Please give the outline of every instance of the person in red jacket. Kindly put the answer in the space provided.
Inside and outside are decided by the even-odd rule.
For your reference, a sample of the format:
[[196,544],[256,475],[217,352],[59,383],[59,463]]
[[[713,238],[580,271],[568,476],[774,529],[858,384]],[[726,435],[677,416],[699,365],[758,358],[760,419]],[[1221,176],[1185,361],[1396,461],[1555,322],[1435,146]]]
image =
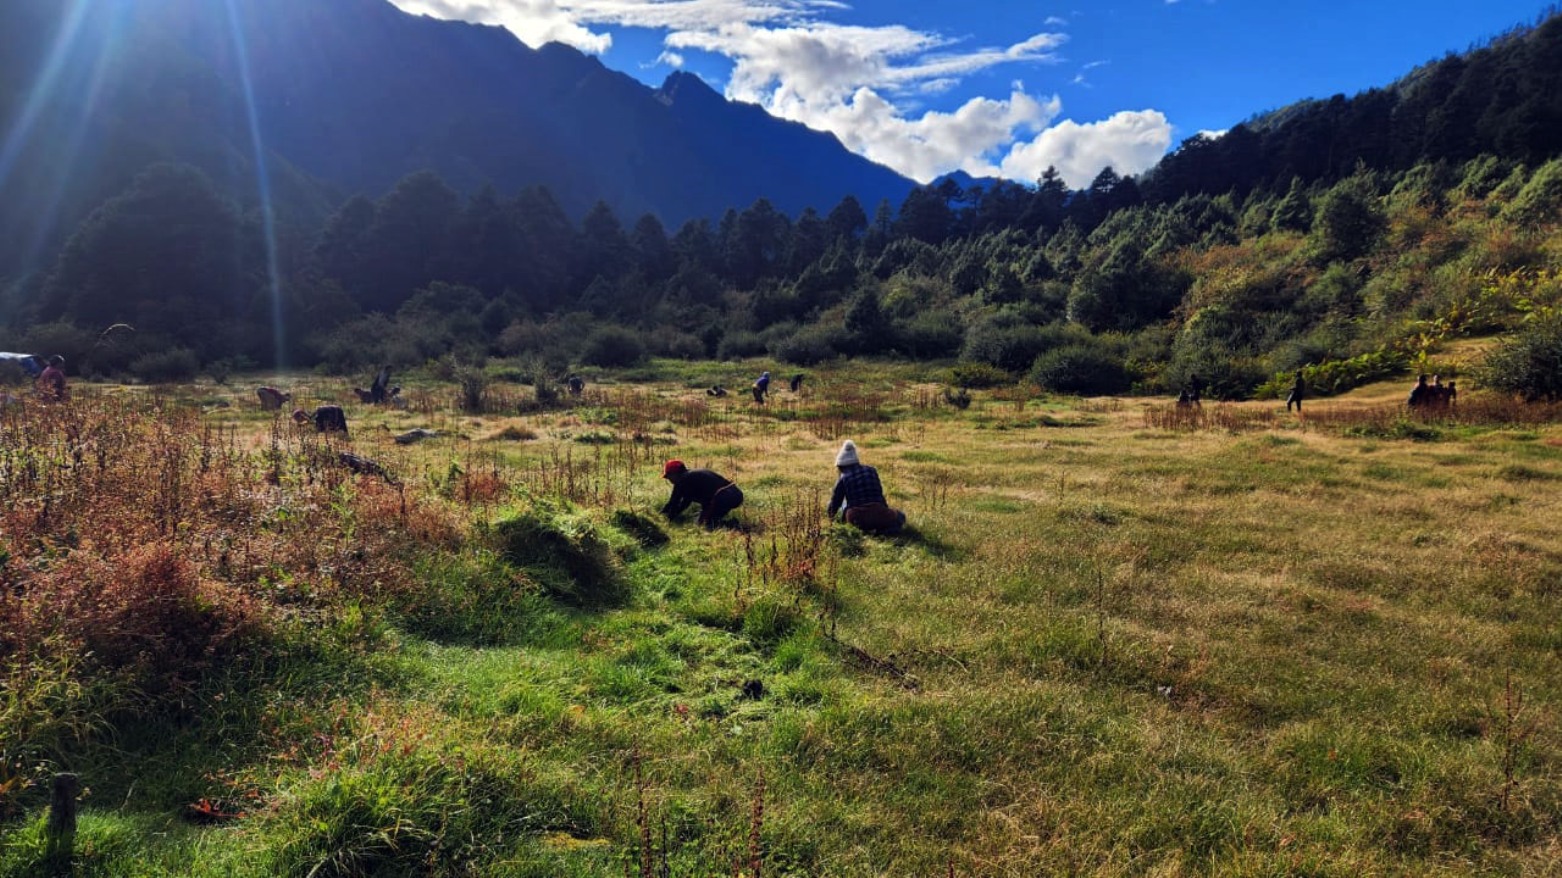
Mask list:
[[661,511],[670,519],[676,519],[691,503],[700,506],[699,523],[708,530],[714,528],[726,514],[742,504],[744,495],[734,482],[708,469],[689,470],[681,460],[668,460],[664,467],[663,477],[673,485],[672,494]]
[[39,396],[46,401],[55,402],[65,401],[68,397],[68,390],[66,378],[63,371],[64,359],[57,354],[49,358],[47,366],[38,377],[36,386]]

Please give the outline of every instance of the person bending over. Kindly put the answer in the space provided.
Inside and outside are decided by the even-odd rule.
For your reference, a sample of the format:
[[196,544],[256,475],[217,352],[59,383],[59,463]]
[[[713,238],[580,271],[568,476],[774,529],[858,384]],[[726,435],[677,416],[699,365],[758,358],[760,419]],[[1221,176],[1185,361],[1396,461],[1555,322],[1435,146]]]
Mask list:
[[742,504],[744,495],[734,482],[708,469],[689,470],[681,460],[668,460],[664,467],[663,478],[672,483],[672,494],[661,511],[670,519],[676,519],[691,503],[700,506],[699,523],[708,530],[713,529],[726,514]]
[[839,475],[827,511],[832,519],[840,511],[845,522],[868,533],[889,534],[898,532],[905,526],[906,514],[888,506],[876,468],[861,464],[855,442],[846,439],[835,459]]

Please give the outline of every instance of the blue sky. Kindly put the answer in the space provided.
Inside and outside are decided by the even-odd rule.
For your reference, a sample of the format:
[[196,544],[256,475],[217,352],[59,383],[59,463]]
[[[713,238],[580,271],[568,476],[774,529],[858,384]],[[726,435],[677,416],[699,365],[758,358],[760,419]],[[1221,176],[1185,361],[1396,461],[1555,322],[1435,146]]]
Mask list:
[[832,132],[853,150],[922,181],[953,170],[1032,181],[1049,165],[1057,166],[1071,185],[1083,186],[1108,163],[1123,173],[1141,173],[1178,142],[1201,131],[1219,131],[1262,111],[1305,98],[1347,94],[1390,82],[1415,66],[1537,19],[1547,0],[1259,0],[788,0],[392,0],[410,12],[504,25],[530,45],[560,40],[597,55],[607,65],[656,86],[676,68],[696,73],[733,99],[759,103],[775,115]]

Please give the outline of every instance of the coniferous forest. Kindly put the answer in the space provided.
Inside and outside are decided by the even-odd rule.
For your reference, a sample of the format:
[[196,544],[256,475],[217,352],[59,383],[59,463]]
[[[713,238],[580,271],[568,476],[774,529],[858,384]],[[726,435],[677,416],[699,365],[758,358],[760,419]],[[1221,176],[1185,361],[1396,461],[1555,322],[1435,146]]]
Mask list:
[[[270,366],[358,370],[380,363],[408,367],[438,358],[531,357],[559,374],[573,364],[625,366],[647,357],[733,358],[763,355],[802,366],[849,355],[968,362],[971,381],[1031,377],[1053,390],[1092,393],[1174,390],[1193,371],[1206,377],[1215,395],[1236,399],[1272,389],[1275,374],[1306,368],[1334,387],[1404,366],[1428,334],[1468,331],[1483,299],[1545,301],[1554,244],[1549,233],[1562,209],[1562,19],[1554,15],[1464,54],[1446,56],[1381,89],[1295,105],[1255,117],[1218,137],[1195,136],[1137,180],[1106,169],[1081,191],[1051,172],[1032,185],[1009,181],[942,181],[915,189],[900,203],[861,204],[854,196],[788,216],[766,199],[670,229],[653,215],[618,216],[603,202],[576,218],[546,186],[460,193],[431,172],[412,173],[380,197],[348,197],[318,228],[243,202],[188,165],[153,165],[89,214],[64,242],[51,269],[11,278],[6,348],[63,353],[87,376],[159,381]],[[103,328],[121,322],[137,329],[108,346],[99,342]]]

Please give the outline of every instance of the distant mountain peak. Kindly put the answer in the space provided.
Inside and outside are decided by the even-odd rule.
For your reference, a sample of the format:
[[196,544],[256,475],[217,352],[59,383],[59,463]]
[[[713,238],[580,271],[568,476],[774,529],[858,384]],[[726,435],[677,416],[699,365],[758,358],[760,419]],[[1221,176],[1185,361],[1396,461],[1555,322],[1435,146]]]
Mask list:
[[705,102],[725,102],[725,98],[699,76],[685,71],[677,70],[668,75],[661,86],[655,93],[656,98],[665,104],[670,105],[680,102],[700,101]]

